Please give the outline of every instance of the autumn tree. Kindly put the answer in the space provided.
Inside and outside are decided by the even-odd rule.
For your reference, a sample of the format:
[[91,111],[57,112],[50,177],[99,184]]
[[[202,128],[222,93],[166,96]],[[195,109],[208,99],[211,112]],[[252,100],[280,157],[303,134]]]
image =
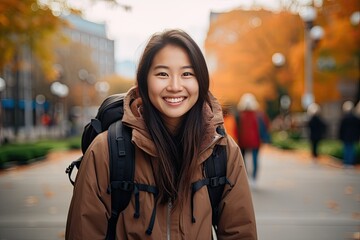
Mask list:
[[[28,47],[41,64],[43,71],[51,77],[53,73],[52,68],[54,57],[51,47],[47,45],[51,43],[51,40],[60,27],[65,26],[66,22],[55,16],[47,6],[38,4],[38,1],[34,0],[23,0],[19,1],[3,0],[0,3],[0,49],[2,53],[0,56],[0,69],[2,69],[5,65],[13,62],[16,55],[21,54],[20,50],[24,46]],[[16,68],[16,63],[14,67]]]
[[[360,67],[360,27],[359,18],[356,23],[351,21],[351,15],[357,11],[359,14],[360,6],[360,1],[356,0],[350,0],[346,1],[324,1],[323,7],[318,9],[319,23],[324,26],[325,36],[320,43],[315,56],[315,62],[317,69],[315,73],[315,83],[318,87],[316,93],[320,102],[326,101],[332,101],[344,98],[348,100],[356,101],[356,90],[359,91],[360,77],[359,73]],[[347,97],[341,90],[342,86],[353,89]],[[329,96],[327,95],[333,93]]]
[[[259,11],[251,11],[235,10],[230,12],[218,15],[211,23],[205,45],[207,60],[208,58],[212,82],[212,89],[215,95],[223,102],[228,102],[237,103],[243,93],[249,92],[254,93],[265,108],[266,102],[278,102],[280,94],[285,94],[289,85],[291,85],[294,79],[291,70],[287,61],[292,46],[301,40],[301,21],[298,16],[287,12],[275,13],[263,10]],[[274,65],[272,61],[272,56],[276,53],[280,53],[284,55],[286,60],[284,65],[279,68]]]
[[[205,49],[212,80],[212,90],[220,101],[236,103],[244,92],[252,92],[258,97],[264,109],[269,102],[278,103],[279,97],[283,94],[289,94],[292,100],[292,111],[302,111],[301,98],[304,93],[304,56],[305,52],[304,33],[304,24],[297,12],[301,9],[302,5],[295,1],[288,1],[284,7],[286,11],[278,12],[271,12],[263,10],[250,11],[238,10],[217,14],[213,14],[205,44]],[[325,36],[314,49],[313,60],[314,91],[315,99],[320,104],[330,101],[336,101],[340,100],[339,84],[344,82],[359,83],[359,26],[351,25],[350,18],[352,13],[359,10],[360,2],[356,0],[342,1],[335,1],[324,1],[322,6],[317,5],[318,17],[315,23],[322,26],[325,31]],[[279,68],[275,67],[271,61],[271,56],[275,53],[282,53],[285,57],[285,64]]]

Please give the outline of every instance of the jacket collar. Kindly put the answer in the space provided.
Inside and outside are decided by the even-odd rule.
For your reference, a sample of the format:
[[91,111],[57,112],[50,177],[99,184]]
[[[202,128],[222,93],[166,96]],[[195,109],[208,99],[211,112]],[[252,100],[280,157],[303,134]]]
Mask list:
[[[137,93],[137,86],[133,87],[127,92],[124,103],[124,112],[123,121],[125,124],[133,129],[132,136],[132,140],[137,146],[150,155],[156,157],[157,153],[156,148],[147,129],[145,122],[141,114],[142,105],[142,101]],[[214,145],[218,139],[222,137],[222,134],[218,133],[216,130],[217,127],[223,124],[223,116],[221,106],[215,97],[209,92],[209,96],[211,105],[207,104],[204,104],[203,108],[205,116],[205,131],[203,140],[200,152],[203,152],[207,149]]]

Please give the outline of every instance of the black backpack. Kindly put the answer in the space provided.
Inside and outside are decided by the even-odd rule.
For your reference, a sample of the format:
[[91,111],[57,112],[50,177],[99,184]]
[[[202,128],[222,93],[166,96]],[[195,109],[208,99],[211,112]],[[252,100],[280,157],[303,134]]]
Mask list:
[[[137,196],[139,191],[147,191],[157,196],[157,190],[156,186],[140,184],[135,184],[133,180],[135,167],[134,154],[134,147],[131,141],[131,129],[122,124],[123,108],[125,93],[111,95],[105,99],[99,108],[96,117],[89,122],[84,128],[82,136],[81,145],[83,155],[95,137],[102,132],[108,130],[108,135],[110,170],[110,182],[107,193],[111,194],[112,210],[111,218],[109,219],[106,239],[115,239],[116,233],[116,224],[120,213],[125,209],[129,202],[133,193]],[[207,177],[192,184],[192,199],[197,190],[206,185],[208,187],[209,197],[211,202],[213,214],[212,224],[216,228],[218,221],[218,206],[224,189],[224,185],[230,183],[226,177],[227,155],[225,146],[216,145],[211,156],[204,162],[205,173]],[[70,177],[75,166],[79,169],[83,156],[74,161],[67,167],[66,172],[71,183],[74,185],[74,180]],[[150,236],[155,219],[151,219],[150,225],[146,233]],[[225,135],[225,131],[220,127],[216,129],[219,134]],[[134,217],[139,217],[139,213],[135,212]],[[191,221],[195,223],[195,218],[193,215]],[[192,200],[191,207],[193,210],[194,205]]]

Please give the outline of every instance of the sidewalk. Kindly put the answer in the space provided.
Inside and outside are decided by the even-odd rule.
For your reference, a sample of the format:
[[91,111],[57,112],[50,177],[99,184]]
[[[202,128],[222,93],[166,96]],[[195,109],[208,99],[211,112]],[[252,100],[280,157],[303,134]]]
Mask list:
[[0,210],[0,240],[55,240],[64,239],[64,232],[67,213],[72,193],[73,188],[65,173],[65,169],[71,162],[81,155],[80,151],[72,151],[68,152],[61,152],[51,153],[46,160],[42,161],[26,166],[17,167],[0,172]]
[[[260,151],[259,177],[256,188],[252,189],[254,205],[257,219],[259,240],[349,240],[360,239],[356,235],[360,230],[360,171],[356,169],[342,169],[340,165],[328,158],[322,157],[319,164],[315,165],[311,163],[309,154],[302,152],[283,151],[265,145]],[[72,193],[72,187],[64,171],[70,162],[81,155],[80,151],[51,153],[46,160],[27,166],[14,168],[0,172],[0,240],[57,240],[64,239],[64,231],[67,212]]]
[[314,164],[311,159],[310,153],[297,151],[284,151],[265,145],[260,151],[260,164],[259,177],[256,188],[252,188],[254,205],[258,224],[258,235],[260,240],[341,240],[360,239],[360,169],[342,169],[342,165],[333,159],[324,156],[320,157],[318,164]]

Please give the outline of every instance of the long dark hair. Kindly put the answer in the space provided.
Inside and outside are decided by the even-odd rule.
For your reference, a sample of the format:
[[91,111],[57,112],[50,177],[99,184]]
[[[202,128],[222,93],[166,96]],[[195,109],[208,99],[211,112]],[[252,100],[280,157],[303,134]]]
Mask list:
[[[159,191],[159,196],[162,203],[167,202],[170,197],[178,202],[187,197],[190,191],[191,178],[196,168],[197,159],[204,129],[203,108],[204,103],[210,103],[208,94],[209,88],[209,75],[205,59],[200,49],[194,40],[184,31],[175,29],[176,30],[167,30],[163,32],[154,34],[148,42],[140,59],[137,71],[137,82],[139,94],[143,101],[143,115],[149,132],[152,137],[159,155],[159,163],[153,165],[157,166],[154,173]],[[184,49],[187,53],[190,59],[196,77],[199,85],[199,96],[197,101],[184,118],[182,122],[177,137],[173,136],[166,127],[158,110],[154,107],[149,98],[147,76],[154,58],[157,53],[163,48],[169,44],[178,46]]]

